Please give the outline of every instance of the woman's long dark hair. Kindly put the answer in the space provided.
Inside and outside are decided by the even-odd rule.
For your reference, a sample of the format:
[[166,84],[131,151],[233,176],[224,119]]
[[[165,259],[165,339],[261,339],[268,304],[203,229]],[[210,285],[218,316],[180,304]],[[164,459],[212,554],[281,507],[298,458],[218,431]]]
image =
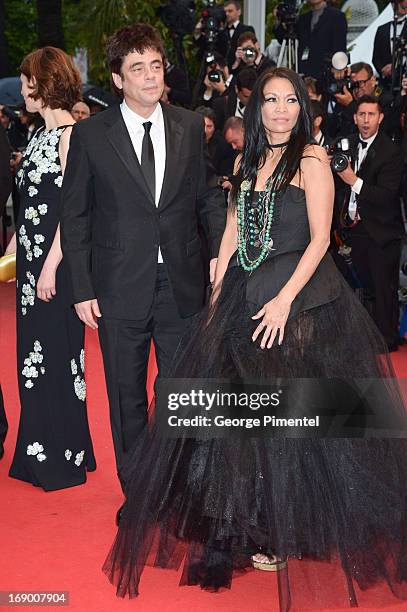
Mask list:
[[257,173],[265,164],[268,148],[268,141],[266,132],[262,119],[262,107],[265,102],[264,91],[266,84],[273,78],[283,78],[288,80],[292,85],[300,106],[300,112],[296,124],[291,133],[289,143],[283,154],[279,165],[282,170],[278,188],[285,189],[298,171],[303,154],[305,146],[311,142],[312,136],[312,121],[308,93],[301,77],[290,69],[279,67],[263,73],[256,82],[245,111],[243,121],[245,133],[243,150],[240,165],[231,190],[231,205],[236,206],[237,195],[242,181],[247,180],[252,181],[252,190],[254,189]]

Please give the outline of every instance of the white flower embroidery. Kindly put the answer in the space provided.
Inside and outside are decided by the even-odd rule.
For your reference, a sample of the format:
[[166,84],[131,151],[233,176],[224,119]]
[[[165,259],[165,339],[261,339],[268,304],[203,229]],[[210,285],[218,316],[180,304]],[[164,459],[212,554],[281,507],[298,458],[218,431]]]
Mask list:
[[81,401],[85,401],[86,397],[86,384],[84,380],[78,375],[77,377],[76,375],[74,382],[74,386],[75,392],[77,396]]
[[34,245],[33,254],[34,252],[34,257],[38,258],[43,254],[43,250],[37,245]]
[[29,197],[33,197],[34,195],[38,194],[38,191],[34,186],[30,186],[28,190]]
[[35,292],[33,287],[35,287],[35,279],[31,272],[27,270],[26,275],[29,282],[22,285],[22,291],[21,301],[22,307],[22,315],[26,315],[27,311],[26,306],[29,305],[33,307],[35,298]]
[[[84,379],[78,373],[78,366],[74,357],[71,361],[71,371],[73,376],[75,376],[74,383],[74,389],[77,396],[81,401],[85,401],[86,397],[86,384]],[[84,349],[81,349],[80,356],[79,355],[80,366],[83,374],[84,372],[84,362],[85,358]]]
[[[38,378],[39,374],[38,370],[35,364],[39,364],[43,362],[42,348],[40,343],[37,339],[34,343],[34,351],[29,352],[29,356],[24,359],[24,367],[22,371],[22,375],[27,378],[25,385],[26,388],[31,389],[34,385],[33,380]],[[45,368],[41,367],[40,370],[42,376],[45,372]]]
[[45,237],[41,234],[35,234],[34,236],[34,240],[36,244],[40,244],[44,242],[45,241]]
[[[63,132],[63,128],[55,128],[51,130],[42,130],[36,133],[30,141],[24,154],[23,167],[17,174],[18,184],[20,188],[26,183],[31,183],[28,187],[29,196],[32,197],[39,192],[34,186],[40,184],[44,174],[55,174],[60,175],[53,181],[61,188],[62,181],[61,168],[57,148],[60,136]],[[32,170],[25,174],[23,169],[32,164]]]
[[55,179],[54,182],[60,189],[62,186],[63,178],[61,174],[60,176]]
[[38,210],[40,214],[41,215],[45,215],[47,212],[48,208],[47,204],[43,203],[38,206]]
[[71,362],[71,371],[73,375],[76,375],[77,373],[77,365],[75,359],[72,359]]
[[38,453],[42,453],[43,450],[44,452],[44,447],[40,444],[38,442],[34,442],[32,445],[28,445],[27,448],[27,455],[37,455]]
[[27,455],[36,456],[37,460],[40,462],[44,461],[46,459],[46,455],[43,453],[44,449],[43,445],[39,444],[38,442],[34,442],[32,445],[28,445],[27,448]]
[[85,451],[83,449],[81,452],[76,454],[75,463],[75,465],[80,466],[83,460]]
[[27,311],[28,310],[24,307],[22,307],[22,314],[25,315],[26,315]]
[[72,455],[72,451],[71,451],[68,449],[66,449],[65,454],[65,458],[69,461]]

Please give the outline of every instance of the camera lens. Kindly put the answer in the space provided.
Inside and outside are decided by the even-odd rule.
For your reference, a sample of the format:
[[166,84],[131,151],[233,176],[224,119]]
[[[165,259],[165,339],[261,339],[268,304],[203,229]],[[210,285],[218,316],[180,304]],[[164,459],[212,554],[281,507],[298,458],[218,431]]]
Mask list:
[[341,172],[347,168],[348,164],[348,156],[343,153],[337,153],[333,155],[331,162],[331,167],[334,172]]
[[221,81],[222,75],[221,71],[216,69],[215,70],[211,70],[208,74],[208,77],[209,81],[218,83]]

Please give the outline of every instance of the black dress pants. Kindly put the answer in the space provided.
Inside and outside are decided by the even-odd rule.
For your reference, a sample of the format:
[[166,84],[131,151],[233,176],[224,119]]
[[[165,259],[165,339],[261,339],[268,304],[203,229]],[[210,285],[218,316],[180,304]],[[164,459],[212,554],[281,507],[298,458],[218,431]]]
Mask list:
[[150,314],[146,319],[134,321],[130,320],[108,319],[102,316],[99,320],[99,336],[103,357],[110,411],[110,418],[117,468],[123,490],[125,485],[122,472],[124,466],[133,446],[147,422],[147,414],[148,404],[146,388],[147,372],[151,340],[154,342],[159,377],[166,377],[181,338],[190,323],[190,318],[180,318],[168,277],[165,264],[159,264],[153,304]]
[[389,347],[393,347],[398,344],[399,336],[398,332],[399,312],[398,295],[400,258],[401,250],[401,240],[394,240],[383,247],[379,245],[369,236],[364,228],[359,223],[351,233],[349,244],[352,248],[351,256],[355,269],[363,287],[372,295],[372,316]]

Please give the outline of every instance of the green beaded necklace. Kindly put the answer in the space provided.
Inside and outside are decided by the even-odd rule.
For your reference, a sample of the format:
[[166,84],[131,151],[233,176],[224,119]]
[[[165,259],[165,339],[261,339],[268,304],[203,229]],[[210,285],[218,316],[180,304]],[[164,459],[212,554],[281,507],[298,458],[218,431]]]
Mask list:
[[270,232],[274,214],[275,201],[279,191],[278,187],[281,183],[282,174],[284,169],[283,167],[274,182],[273,187],[270,187],[272,176],[267,180],[265,201],[263,204],[265,212],[264,219],[264,225],[261,231],[263,238],[261,249],[259,255],[254,259],[250,258],[247,248],[247,235],[249,238],[249,244],[253,247],[253,220],[250,216],[250,212],[246,217],[246,207],[247,195],[251,192],[252,182],[248,180],[242,181],[237,198],[237,237],[238,255],[239,263],[245,271],[251,272],[258,268],[263,262],[268,254],[270,241]]

